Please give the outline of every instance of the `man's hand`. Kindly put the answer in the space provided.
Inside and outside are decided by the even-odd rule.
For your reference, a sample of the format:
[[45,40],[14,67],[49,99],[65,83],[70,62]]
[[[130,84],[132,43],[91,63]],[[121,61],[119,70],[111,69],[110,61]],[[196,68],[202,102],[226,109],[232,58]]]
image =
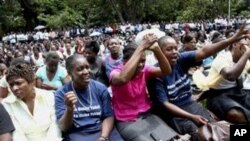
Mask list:
[[249,32],[247,28],[246,30],[246,22],[245,20],[241,27],[236,33],[233,37],[233,38],[237,39],[241,37],[243,35],[249,36],[250,32]]

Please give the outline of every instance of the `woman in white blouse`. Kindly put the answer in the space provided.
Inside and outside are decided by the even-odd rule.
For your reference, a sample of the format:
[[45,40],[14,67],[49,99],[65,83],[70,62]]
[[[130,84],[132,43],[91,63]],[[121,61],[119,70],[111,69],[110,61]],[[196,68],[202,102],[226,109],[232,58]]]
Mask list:
[[3,100],[3,104],[6,109],[10,115],[16,129],[13,133],[13,141],[60,141],[62,140],[60,131],[57,125],[55,116],[54,103],[54,94],[48,91],[35,88],[33,83],[35,79],[35,75],[30,65],[23,62],[9,67],[8,72],[6,76],[6,79],[10,87],[10,88],[14,95],[9,96]]

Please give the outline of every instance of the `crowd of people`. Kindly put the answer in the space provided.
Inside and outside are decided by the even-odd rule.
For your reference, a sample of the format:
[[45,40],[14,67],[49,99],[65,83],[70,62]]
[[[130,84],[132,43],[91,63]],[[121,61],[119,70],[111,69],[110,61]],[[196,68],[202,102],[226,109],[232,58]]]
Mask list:
[[77,36],[93,36],[103,34],[110,34],[108,35],[117,34],[136,34],[148,28],[157,28],[163,31],[167,31],[172,32],[170,31],[176,30],[180,32],[183,30],[191,29],[194,30],[205,30],[207,33],[215,29],[222,30],[226,29],[227,27],[231,27],[235,29],[239,28],[240,24],[244,21],[248,20],[250,24],[250,18],[234,17],[229,20],[225,17],[220,16],[212,20],[201,20],[197,21],[179,22],[172,22],[174,21],[166,22],[158,22],[132,23],[128,22],[123,24],[109,24],[102,26],[97,26],[89,28],[83,28],[77,27],[71,28],[67,28],[60,30],[52,30],[48,31],[44,25],[42,29],[46,30],[40,30],[35,28],[35,30],[26,33],[20,32],[11,32],[3,36],[2,39],[3,42],[15,43],[20,42],[32,41],[47,40],[57,38],[73,38]]
[[[182,24],[176,23],[134,24],[121,25],[119,29],[115,30],[109,26],[87,30],[76,29],[52,34],[39,30],[39,38],[30,37],[23,39],[4,37],[2,46],[0,50],[0,111],[0,140],[7,141],[79,141],[83,140],[90,141],[143,141],[168,140],[172,138],[183,140],[199,141],[199,136],[196,130],[209,122],[220,120],[225,120],[233,124],[248,124],[250,120],[250,98],[248,94],[250,83],[250,68],[249,64],[250,52],[250,33],[243,19],[235,19],[228,21],[222,18],[217,18],[214,23],[209,22],[189,23]],[[198,91],[205,91],[208,96],[206,105],[201,105],[194,96]],[[89,34],[88,32],[101,34]],[[216,117],[212,116],[211,111]]]

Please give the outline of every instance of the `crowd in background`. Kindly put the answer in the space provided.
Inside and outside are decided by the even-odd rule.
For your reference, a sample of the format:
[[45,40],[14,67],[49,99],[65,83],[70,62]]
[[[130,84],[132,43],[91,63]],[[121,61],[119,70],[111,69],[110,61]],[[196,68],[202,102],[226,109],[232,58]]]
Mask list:
[[[13,141],[40,141],[55,140],[76,141],[80,140],[117,141],[127,140],[134,141],[150,141],[149,137],[143,136],[146,131],[138,128],[148,123],[148,128],[154,131],[171,130],[172,134],[191,135],[191,140],[199,140],[196,129],[210,121],[215,121],[208,110],[212,111],[219,119],[228,121],[232,123],[250,123],[250,99],[246,93],[242,93],[240,89],[249,90],[250,82],[249,67],[250,49],[249,32],[241,27],[246,20],[246,29],[250,24],[250,20],[246,18],[235,18],[230,20],[220,17],[212,21],[186,22],[188,23],[172,22],[167,23],[161,22],[138,24],[127,23],[122,25],[105,26],[88,29],[75,28],[66,30],[48,32],[44,29],[25,34],[21,33],[11,33],[3,38],[0,50],[0,91],[1,101],[9,114],[14,125],[9,124],[8,128],[13,134]],[[218,94],[208,98],[207,105],[200,106],[193,95],[205,91]],[[149,34],[143,35],[142,39],[138,41],[138,35],[145,31],[153,31],[154,35]],[[158,32],[167,36],[157,37]],[[243,80],[239,82],[241,75]]]

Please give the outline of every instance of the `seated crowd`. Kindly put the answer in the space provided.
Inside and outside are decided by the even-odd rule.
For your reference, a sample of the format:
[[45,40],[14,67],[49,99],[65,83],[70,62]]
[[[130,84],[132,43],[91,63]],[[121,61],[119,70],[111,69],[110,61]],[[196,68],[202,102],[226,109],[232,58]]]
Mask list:
[[[72,39],[62,39],[48,40],[26,43],[6,44],[0,50],[0,73],[1,77],[0,84],[0,141],[7,141],[126,141],[146,141],[167,140],[174,139],[199,141],[197,129],[210,122],[216,121],[211,112],[221,120],[227,121],[233,124],[248,124],[250,120],[250,97],[247,93],[249,89],[250,71],[249,61],[250,55],[250,34],[243,24],[239,30],[228,29],[224,34],[217,31],[211,33],[211,37],[207,37],[206,33],[189,31],[181,36],[174,33],[169,36],[162,31],[148,29],[139,33],[123,47],[118,39],[114,36],[102,38],[77,37]],[[202,105],[193,97],[195,92],[194,85],[202,91],[209,94],[206,105]]]

